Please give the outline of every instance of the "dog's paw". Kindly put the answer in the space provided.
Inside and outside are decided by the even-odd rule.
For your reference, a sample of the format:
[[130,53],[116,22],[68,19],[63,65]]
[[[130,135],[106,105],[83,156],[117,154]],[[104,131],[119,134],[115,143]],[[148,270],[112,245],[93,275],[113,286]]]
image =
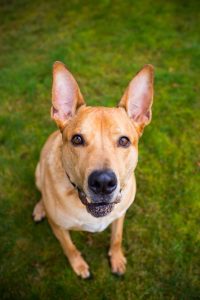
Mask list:
[[44,219],[46,215],[44,208],[42,200],[41,200],[35,205],[32,216],[34,221],[37,223],[41,221],[42,221],[43,217]]
[[80,253],[77,253],[74,257],[70,259],[70,262],[73,269],[75,273],[79,276],[84,279],[88,279],[90,276],[89,267],[85,260],[83,258]]
[[126,270],[126,264],[127,262],[125,256],[124,257],[123,253],[121,249],[120,250],[111,252],[109,252],[111,266],[111,270],[113,274],[119,275],[119,276],[124,274]]

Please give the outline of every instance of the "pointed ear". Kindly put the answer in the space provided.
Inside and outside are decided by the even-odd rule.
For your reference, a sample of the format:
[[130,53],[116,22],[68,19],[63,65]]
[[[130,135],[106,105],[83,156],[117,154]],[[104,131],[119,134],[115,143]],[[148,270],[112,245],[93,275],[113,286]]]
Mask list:
[[144,127],[150,123],[151,119],[152,111],[151,113],[151,108],[153,101],[153,76],[154,70],[152,65],[145,65],[136,75],[129,84],[129,85],[124,94],[118,106],[126,109],[128,116],[133,120],[137,127],[140,134],[141,135]]
[[78,85],[76,81],[70,72],[66,68],[62,62],[56,61],[53,66],[53,76],[52,97],[52,101],[51,116],[55,121],[62,131],[68,119],[75,114],[76,110],[82,105],[85,104],[83,97],[79,89]]

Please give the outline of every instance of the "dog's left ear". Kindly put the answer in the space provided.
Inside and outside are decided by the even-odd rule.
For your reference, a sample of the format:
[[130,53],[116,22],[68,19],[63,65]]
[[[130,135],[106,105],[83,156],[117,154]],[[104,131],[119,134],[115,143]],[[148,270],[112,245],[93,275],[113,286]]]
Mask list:
[[65,125],[69,118],[73,116],[78,108],[82,105],[85,104],[84,100],[77,83],[72,74],[66,69],[65,65],[62,62],[56,61],[53,66],[53,78],[52,95],[52,99],[51,116],[55,121],[61,130],[65,127]]
[[120,101],[118,106],[125,108],[129,116],[134,122],[137,127],[139,134],[141,135],[144,127],[150,123],[152,114],[151,108],[153,101],[153,87],[154,73],[154,69],[152,65],[145,65],[136,75],[129,84],[129,85]]

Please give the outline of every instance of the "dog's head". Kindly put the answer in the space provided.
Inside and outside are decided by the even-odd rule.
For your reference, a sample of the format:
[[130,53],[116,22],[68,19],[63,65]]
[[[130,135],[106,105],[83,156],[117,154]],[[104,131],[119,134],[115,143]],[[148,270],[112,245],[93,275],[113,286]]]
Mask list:
[[131,176],[137,164],[138,156],[138,140],[142,133],[143,129],[151,120],[151,109],[153,98],[153,66],[147,65],[133,78],[116,108],[96,107],[90,107],[86,106],[84,100],[77,83],[72,75],[61,62],[55,62],[53,69],[52,108],[51,113],[53,118],[61,130],[63,139],[62,156],[64,168],[71,181],[76,185],[79,191],[79,196],[81,200],[86,206],[88,211],[95,217],[104,216],[108,214],[113,208],[115,203],[119,202],[121,192],[125,187]]

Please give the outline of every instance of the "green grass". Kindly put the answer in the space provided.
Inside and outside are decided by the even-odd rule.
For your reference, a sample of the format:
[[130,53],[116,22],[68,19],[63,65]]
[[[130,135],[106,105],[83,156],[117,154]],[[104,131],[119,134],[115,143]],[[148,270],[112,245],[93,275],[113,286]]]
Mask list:
[[[148,299],[200,299],[200,187],[199,168],[200,164],[199,149],[200,117],[199,113],[200,73],[200,41],[199,30],[200,6],[199,1],[163,1],[159,0],[117,1],[41,1],[37,0],[9,1],[3,0],[0,6],[0,33],[1,37],[0,50],[0,163],[1,167],[0,190],[0,299],[90,299],[95,300]],[[39,225],[33,223],[31,217],[32,210],[39,197],[34,182],[34,171],[41,147],[49,134],[57,127],[50,119],[51,79],[52,63],[56,60],[62,60],[76,77],[87,102],[93,105],[113,106],[119,99],[132,76],[146,63],[155,64],[155,97],[152,123],[145,131],[140,143],[139,162],[136,173],[138,190],[135,202],[127,213],[124,234],[124,247],[128,262],[127,272],[124,278],[119,279],[110,274],[107,257],[110,234],[108,230],[100,234],[72,233],[73,239],[90,264],[94,276],[93,280],[83,281],[75,276],[61,250],[46,221]]]

